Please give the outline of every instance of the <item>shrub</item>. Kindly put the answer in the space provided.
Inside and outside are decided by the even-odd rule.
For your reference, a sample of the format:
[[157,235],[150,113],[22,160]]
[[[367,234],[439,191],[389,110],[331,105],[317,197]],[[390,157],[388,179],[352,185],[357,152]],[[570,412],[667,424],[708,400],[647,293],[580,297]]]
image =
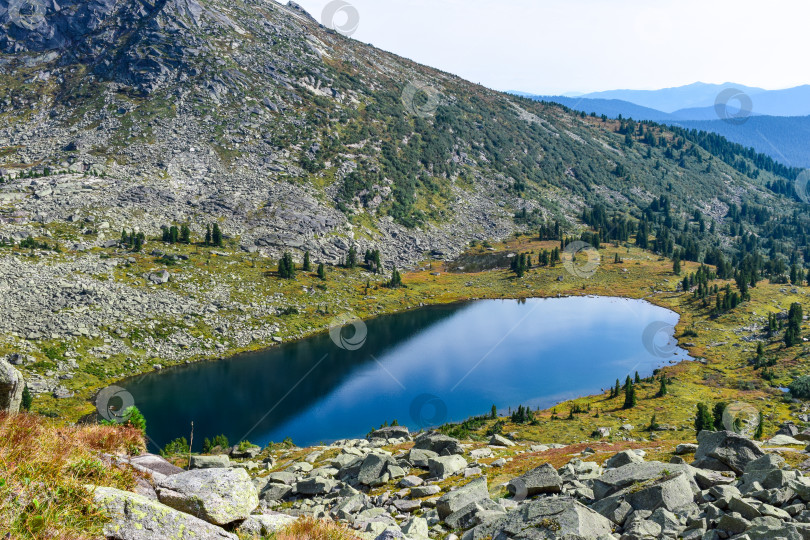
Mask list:
[[804,375],[795,379],[790,383],[789,388],[791,395],[796,398],[803,399],[810,399],[810,375]]
[[185,437],[182,437],[175,439],[166,445],[164,447],[161,451],[161,454],[165,456],[179,454],[188,454],[190,450],[189,444]]

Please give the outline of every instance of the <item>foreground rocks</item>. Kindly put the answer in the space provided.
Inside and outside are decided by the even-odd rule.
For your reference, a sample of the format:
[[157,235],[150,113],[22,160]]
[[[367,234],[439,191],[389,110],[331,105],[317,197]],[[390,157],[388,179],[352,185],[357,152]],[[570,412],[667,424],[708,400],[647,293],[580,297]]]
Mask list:
[[[97,497],[114,516],[109,531],[110,538],[146,538],[140,531],[170,536],[174,527],[204,532],[206,538],[230,538],[228,530],[248,536],[269,536],[300,516],[339,521],[354,529],[354,534],[364,539],[404,538],[414,540],[455,536],[462,540],[550,538],[615,539],[627,540],[669,538],[724,540],[779,538],[798,539],[810,537],[810,478],[787,466],[780,455],[766,453],[755,443],[731,432],[701,432],[696,447],[681,448],[677,453],[696,452],[694,464],[645,461],[642,450],[628,450],[591,462],[575,457],[558,469],[545,462],[496,486],[489,480],[499,476],[497,464],[525,451],[519,442],[507,447],[496,441],[484,448],[474,448],[439,433],[420,434],[411,450],[387,451],[379,441],[406,441],[410,434],[392,429],[370,434],[367,440],[345,440],[317,449],[270,472],[261,472],[254,462],[200,460],[197,466],[212,466],[177,473],[153,455],[138,463],[153,476],[158,500],[112,491],[97,491]],[[537,444],[530,451],[545,452],[551,447]],[[252,480],[245,470],[255,470]]]
[[0,358],[0,412],[5,412],[13,414],[17,413],[21,406],[24,383],[23,377],[20,371],[4,360]]

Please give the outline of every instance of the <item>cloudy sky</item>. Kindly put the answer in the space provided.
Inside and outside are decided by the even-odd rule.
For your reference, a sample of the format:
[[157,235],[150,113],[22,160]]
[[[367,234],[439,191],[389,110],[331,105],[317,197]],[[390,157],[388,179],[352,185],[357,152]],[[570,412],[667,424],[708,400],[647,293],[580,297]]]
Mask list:
[[[349,3],[357,12],[357,28],[351,37],[500,90],[516,90],[545,94],[631,88],[648,89],[678,86],[698,81],[713,83],[731,82],[774,89],[810,83],[810,32],[808,26],[810,2],[803,0],[387,0],[297,0],[317,19],[323,22],[324,9],[335,1]],[[338,26],[345,24],[350,10],[338,10],[334,20]]]

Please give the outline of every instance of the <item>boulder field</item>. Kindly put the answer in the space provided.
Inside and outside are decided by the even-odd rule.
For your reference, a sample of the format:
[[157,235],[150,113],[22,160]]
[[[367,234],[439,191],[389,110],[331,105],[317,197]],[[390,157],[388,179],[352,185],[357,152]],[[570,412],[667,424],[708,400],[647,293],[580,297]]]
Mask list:
[[[519,441],[496,440],[483,447],[434,432],[420,433],[414,439],[406,428],[396,426],[372,432],[366,439],[349,439],[310,449],[286,448],[279,451],[241,452],[236,448],[213,456],[194,456],[190,471],[175,467],[155,455],[132,458],[132,464],[150,480],[140,483],[137,494],[101,487],[95,489],[96,502],[112,517],[105,530],[108,538],[128,540],[151,538],[222,538],[269,536],[303,515],[345,523],[360,538],[372,540],[446,538],[451,540],[518,539],[650,539],[657,538],[712,539],[801,539],[810,537],[810,477],[789,466],[778,453],[769,453],[754,442],[733,432],[700,432],[697,445],[681,444],[671,462],[647,461],[643,450],[622,450],[601,462],[589,460],[593,452],[578,452],[557,470],[542,455],[547,451],[567,448],[562,445],[524,445]],[[488,478],[503,478],[503,468],[519,456],[525,465],[527,456],[534,467],[504,483],[493,484]]]

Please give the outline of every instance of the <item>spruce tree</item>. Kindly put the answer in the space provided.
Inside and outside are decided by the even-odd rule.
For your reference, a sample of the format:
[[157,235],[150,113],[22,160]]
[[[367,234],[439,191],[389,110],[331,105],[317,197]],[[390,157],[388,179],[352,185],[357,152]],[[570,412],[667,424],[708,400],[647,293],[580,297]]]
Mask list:
[[212,242],[214,246],[221,247],[223,244],[223,236],[220,228],[218,224],[214,222],[212,232]]
[[764,433],[764,415],[762,411],[759,411],[758,418],[758,423],[757,427],[753,436],[754,439],[761,439]]
[[635,371],[634,379],[634,383],[638,385],[641,381],[638,371]]
[[325,267],[323,263],[319,263],[317,270],[317,274],[318,276],[321,280],[325,280],[326,278]]
[[278,273],[281,278],[288,279],[293,279],[295,276],[295,266],[293,261],[292,256],[289,252],[285,252],[282,257],[279,261],[278,266]]
[[397,269],[395,267],[392,272],[391,278],[387,285],[390,288],[397,288],[402,287],[402,283],[401,276]]
[[660,378],[660,385],[659,390],[657,394],[658,397],[662,397],[666,396],[668,391],[667,388],[666,377],[662,374]]
[[620,383],[618,378],[617,377],[615,384],[614,393],[614,397],[618,397],[620,393]]
[[707,406],[703,403],[698,403],[697,408],[697,412],[695,422],[695,431],[698,433],[704,430],[711,430],[713,427],[713,418]]
[[715,431],[720,431],[724,430],[723,417],[727,404],[721,401],[715,404],[712,413],[713,418],[712,425]]
[[304,257],[302,269],[303,271],[307,272],[311,271],[311,266],[310,255],[309,251],[306,251]]
[[21,408],[26,411],[30,411],[33,401],[33,397],[26,383],[23,389],[22,395]]
[[355,247],[351,246],[348,252],[345,266],[348,268],[355,268],[357,264],[357,252]]
[[189,244],[190,242],[191,233],[190,229],[187,225],[183,225],[180,230],[180,242],[185,244]]
[[625,390],[625,401],[623,407],[625,409],[629,409],[633,407],[637,404],[637,399],[634,384],[630,381],[628,376],[628,383]]
[[206,226],[206,231],[205,240],[204,242],[205,246],[210,246],[212,243],[212,236],[210,224]]

